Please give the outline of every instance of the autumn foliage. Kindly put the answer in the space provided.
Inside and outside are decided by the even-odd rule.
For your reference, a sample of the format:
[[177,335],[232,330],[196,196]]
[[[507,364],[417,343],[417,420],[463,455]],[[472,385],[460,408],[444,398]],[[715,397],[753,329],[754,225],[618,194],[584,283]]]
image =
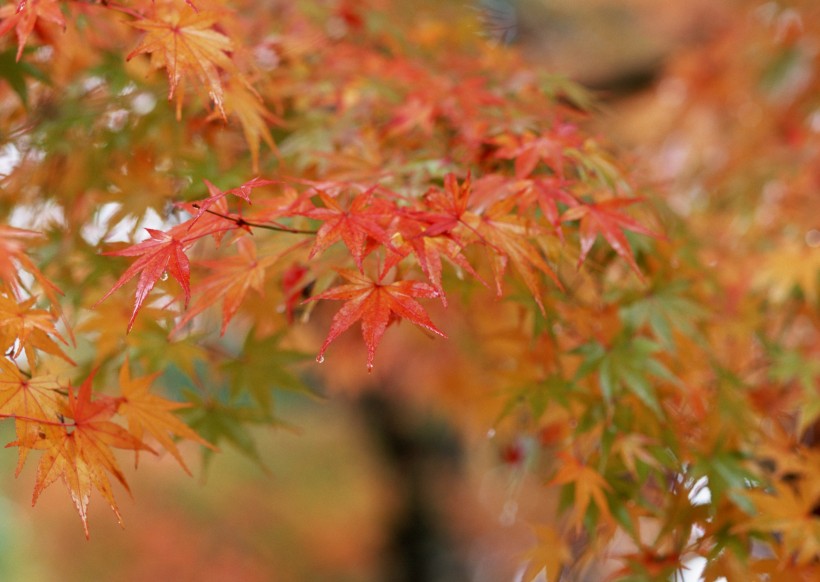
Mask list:
[[[666,86],[685,92],[687,98],[648,100],[640,114],[696,120],[643,138],[653,146],[642,162],[620,158],[588,127],[595,110],[585,92],[566,80],[527,65],[513,49],[482,40],[469,13],[443,20],[438,12],[384,0],[287,2],[148,0],[97,3],[26,0],[0,8],[3,155],[6,160],[0,206],[0,415],[15,425],[19,472],[30,457],[37,466],[33,500],[58,479],[67,487],[88,535],[87,507],[94,488],[119,516],[111,479],[129,491],[116,449],[133,451],[135,460],[166,451],[188,471],[178,440],[198,443],[207,462],[219,446],[232,445],[261,463],[249,432],[252,425],[277,425],[275,390],[320,392],[340,384],[348,328],[362,330],[355,352],[364,374],[348,376],[349,383],[417,386],[449,412],[468,440],[490,430],[504,470],[539,483],[531,494],[556,500],[556,513],[520,516],[531,525],[532,548],[510,558],[527,564],[525,579],[576,580],[587,570],[618,579],[665,580],[698,556],[707,560],[706,579],[813,579],[820,556],[820,457],[817,453],[820,237],[816,222],[818,59],[810,48],[820,16],[810,2],[762,10],[729,25],[718,41],[671,63]],[[663,186],[647,169],[661,167]],[[701,159],[708,143],[718,158]]]

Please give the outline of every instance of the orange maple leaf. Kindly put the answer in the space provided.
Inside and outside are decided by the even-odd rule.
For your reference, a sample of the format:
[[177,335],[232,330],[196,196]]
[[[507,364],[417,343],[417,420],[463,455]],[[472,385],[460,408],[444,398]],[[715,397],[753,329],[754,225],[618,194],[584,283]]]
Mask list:
[[604,479],[602,475],[569,453],[561,452],[557,454],[563,463],[549,484],[554,485],[574,484],[574,510],[576,528],[580,530],[589,504],[592,500],[600,511],[602,515],[608,518],[611,516],[604,491],[612,489]]
[[[191,440],[212,449],[216,449],[173,414],[173,411],[190,406],[190,404],[171,401],[150,393],[150,386],[160,373],[155,373],[150,375],[132,379],[130,375],[128,358],[127,357],[119,372],[119,383],[122,394],[117,411],[127,419],[129,432],[141,443],[146,431],[158,441],[180,464],[187,473],[191,474],[180,453],[172,437],[175,436]],[[139,449],[136,449],[135,466],[139,461]]]
[[259,158],[260,142],[264,141],[272,151],[278,155],[278,150],[269,129],[269,124],[283,125],[284,121],[266,109],[262,98],[244,78],[232,77],[228,82],[224,90],[224,110],[226,114],[235,116],[241,126],[251,154],[253,172],[259,172]]
[[[820,473],[814,464],[807,475],[788,485],[781,482],[775,484],[771,493],[758,490],[743,492],[754,505],[758,513],[746,522],[734,527],[737,532],[760,531],[775,535],[793,561],[798,564],[808,564],[820,558],[820,520],[815,513],[820,502],[820,488],[817,478]],[[812,460],[817,461],[817,455]]]
[[5,282],[18,297],[23,287],[24,287],[22,277],[24,271],[29,273],[40,285],[44,293],[55,306],[58,302],[57,295],[63,293],[41,273],[34,263],[26,254],[26,250],[31,247],[32,242],[36,240],[45,240],[45,236],[40,232],[0,225],[0,282]]
[[[169,99],[172,99],[179,84],[187,76],[192,75],[207,89],[212,100],[224,119],[223,90],[219,69],[231,72],[236,68],[227,54],[233,47],[230,39],[211,27],[220,20],[220,15],[212,11],[195,11],[191,8],[155,4],[159,13],[156,18],[146,18],[131,24],[136,28],[147,32],[139,45],[125,58],[129,60],[138,54],[150,53],[152,65],[156,68],[166,67],[169,81]],[[177,117],[181,114],[181,96],[177,101]]]
[[339,274],[352,283],[331,289],[309,299],[309,301],[324,299],[347,301],[333,318],[328,336],[321,347],[317,360],[323,361],[325,351],[329,344],[358,320],[362,320],[362,334],[368,350],[367,364],[368,370],[372,370],[375,351],[387,327],[391,322],[400,318],[404,318],[441,336],[446,337],[431,321],[421,305],[413,297],[432,298],[438,297],[438,292],[429,284],[418,281],[399,281],[389,284],[382,283],[382,278],[375,280],[351,270],[338,270]]
[[96,488],[108,502],[122,525],[122,518],[119,512],[107,474],[113,475],[130,494],[129,488],[111,448],[154,451],[121,426],[109,420],[116,412],[118,399],[102,396],[92,400],[93,372],[83,383],[76,394],[71,386],[68,390],[68,399],[62,415],[68,421],[56,423],[45,423],[40,426],[41,439],[35,446],[45,450],[38,466],[32,504],[35,504],[42,491],[60,477],[68,489],[83,524],[85,534],[88,538],[87,509],[92,489]]
[[542,313],[546,313],[541,296],[542,291],[538,271],[550,277],[559,289],[563,289],[561,282],[537,249],[529,240],[539,233],[538,227],[528,224],[527,220],[512,213],[516,201],[513,197],[496,203],[481,217],[481,222],[476,225],[475,230],[484,241],[488,244],[498,295],[502,294],[501,284],[508,262],[512,262],[526,286],[533,296]]
[[29,377],[21,373],[13,363],[6,359],[0,359],[0,417],[14,417],[17,441],[20,445],[16,474],[19,475],[29,452],[37,440],[40,430],[40,421],[52,421],[58,417],[64,398],[58,391],[60,387],[54,378],[49,376],[37,376]]
[[47,311],[33,308],[37,299],[33,297],[19,303],[13,299],[4,295],[0,295],[0,349],[7,351],[13,358],[17,358],[23,351],[31,363],[36,362],[36,349],[59,357],[74,365],[74,363],[51,337],[57,338],[64,343],[66,342],[58,332],[53,314]]

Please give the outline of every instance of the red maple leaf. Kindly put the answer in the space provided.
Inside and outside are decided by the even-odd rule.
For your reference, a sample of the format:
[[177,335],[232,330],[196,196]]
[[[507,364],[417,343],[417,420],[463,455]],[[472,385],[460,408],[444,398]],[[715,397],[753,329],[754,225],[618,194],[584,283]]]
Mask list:
[[29,35],[34,31],[39,19],[47,20],[56,24],[63,28],[67,27],[61,9],[61,4],[56,0],[20,0],[16,5],[11,3],[0,8],[0,18],[2,22],[0,26],[0,36],[4,35],[14,27],[18,42],[18,48],[15,60],[19,61]]
[[643,279],[643,275],[635,262],[633,254],[623,230],[628,230],[657,238],[664,237],[648,229],[631,218],[619,212],[619,208],[639,202],[641,198],[614,198],[600,203],[580,205],[566,211],[561,218],[562,222],[580,219],[580,237],[581,251],[578,264],[581,265],[594,244],[598,234],[602,235],[619,256],[625,259],[639,278]]
[[390,236],[382,225],[396,211],[386,200],[373,198],[375,188],[371,188],[354,197],[348,208],[343,208],[336,199],[321,190],[317,192],[325,207],[316,207],[299,213],[305,216],[325,222],[317,232],[313,248],[310,253],[310,259],[322,252],[332,244],[341,239],[352,255],[360,272],[365,252],[365,244],[369,236],[393,252],[397,252],[390,240]]
[[186,307],[190,297],[190,264],[185,252],[186,245],[184,241],[170,233],[152,229],[146,229],[152,238],[121,250],[104,253],[113,256],[139,256],[140,258],[129,267],[114,285],[95,305],[103,301],[128,281],[139,273],[134,309],[128,325],[129,332],[132,327],[137,314],[148,294],[163,274],[167,272],[179,283],[184,292]]
[[317,295],[308,300],[330,299],[347,301],[333,318],[329,333],[321,347],[317,361],[323,361],[325,351],[329,344],[358,320],[362,320],[362,334],[368,350],[367,364],[368,370],[372,370],[375,351],[388,325],[393,321],[404,318],[441,336],[446,337],[432,322],[423,308],[413,297],[432,298],[438,297],[438,291],[431,285],[418,281],[397,281],[390,284],[383,283],[381,278],[375,280],[351,270],[338,270],[339,274],[350,282]]
[[223,299],[221,335],[225,333],[228,324],[237,312],[248,291],[252,289],[261,296],[264,292],[266,269],[279,259],[279,255],[268,255],[258,259],[255,244],[247,235],[236,242],[237,256],[226,257],[213,261],[202,261],[198,263],[213,270],[212,274],[194,287],[194,293],[198,293],[197,298],[175,327],[171,335],[177,332],[196,316]]
[[[482,283],[485,283],[469,263],[462,253],[464,245],[453,233],[447,232],[437,235],[427,235],[431,222],[424,220],[424,213],[405,211],[399,215],[396,227],[404,242],[400,252],[408,254],[412,252],[422,270],[439,294],[443,304],[447,305],[446,297],[442,284],[442,256],[457,268],[466,271]],[[388,260],[384,270],[392,266]],[[450,221],[445,216],[444,221]]]
[[574,125],[563,123],[558,125],[549,135],[538,136],[528,133],[521,136],[501,136],[495,140],[500,147],[496,154],[498,158],[515,160],[515,175],[519,178],[525,178],[533,172],[540,161],[544,161],[558,176],[563,175],[564,153],[566,149],[580,145],[580,140]]
[[[128,327],[130,332],[136,317],[148,294],[153,288],[158,280],[166,273],[173,277],[183,289],[186,308],[190,299],[190,263],[185,251],[199,239],[211,235],[218,239],[226,231],[233,230],[241,227],[242,223],[232,218],[226,218],[209,214],[213,220],[199,220],[195,217],[172,228],[167,232],[147,228],[149,239],[123,249],[104,253],[110,256],[136,256],[140,257],[123,274],[110,290],[99,300],[95,303],[95,307],[139,273],[134,309]],[[224,197],[217,200],[224,201]]]
[[453,230],[455,226],[462,222],[462,218],[467,210],[471,192],[471,178],[469,174],[460,185],[455,175],[451,173],[446,175],[444,181],[444,190],[433,189],[427,192],[424,198],[426,205],[430,212],[421,214],[420,217],[430,222],[430,226],[425,231],[425,236],[436,236]]

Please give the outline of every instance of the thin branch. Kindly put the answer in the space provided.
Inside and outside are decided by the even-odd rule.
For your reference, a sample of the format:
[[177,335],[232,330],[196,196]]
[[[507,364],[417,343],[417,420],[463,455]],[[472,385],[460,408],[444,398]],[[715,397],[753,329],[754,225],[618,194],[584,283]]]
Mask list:
[[[295,229],[283,225],[275,224],[265,224],[248,221],[241,217],[234,217],[217,212],[209,209],[205,209],[205,212],[233,222],[239,227],[249,227],[270,230],[280,232],[286,232],[296,234],[311,234],[315,235],[319,231],[313,230]],[[201,209],[198,204],[193,204],[192,206],[197,209]]]
[[93,7],[100,7],[117,11],[128,15],[136,19],[143,19],[145,16],[135,10],[121,4],[107,0],[100,0],[99,2],[92,0],[91,1],[85,0],[75,0],[77,3]]

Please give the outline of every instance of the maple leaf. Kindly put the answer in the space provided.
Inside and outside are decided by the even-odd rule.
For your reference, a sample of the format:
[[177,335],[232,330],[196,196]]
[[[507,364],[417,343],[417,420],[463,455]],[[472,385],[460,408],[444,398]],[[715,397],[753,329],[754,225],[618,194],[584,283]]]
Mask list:
[[[220,391],[219,398],[207,397],[190,390],[184,390],[184,396],[192,403],[192,407],[181,411],[189,417],[189,425],[210,442],[215,443],[228,442],[240,452],[258,464],[263,470],[267,469],[256,445],[249,426],[254,424],[270,426],[272,420],[268,411],[262,411],[258,407],[246,406],[247,399],[230,397],[227,391]],[[214,449],[210,447],[201,448],[203,471],[206,470],[214,454]],[[284,424],[280,420],[276,424]]]
[[137,288],[134,308],[128,324],[129,332],[132,327],[137,314],[148,294],[163,274],[168,273],[179,283],[184,292],[186,307],[190,297],[190,264],[186,254],[184,242],[172,234],[153,229],[146,229],[150,235],[150,239],[121,250],[104,253],[113,256],[139,256],[140,258],[129,267],[109,291],[99,300],[95,306],[106,299],[129,280],[140,273]]
[[0,26],[0,36],[4,35],[14,27],[18,42],[18,48],[15,60],[20,61],[28,37],[34,29],[39,18],[55,23],[64,29],[66,25],[65,20],[61,11],[61,3],[56,0],[21,0],[16,5],[12,3],[0,8],[0,19],[4,19]]
[[298,376],[288,369],[293,365],[305,361],[309,356],[303,353],[287,349],[282,346],[282,333],[263,338],[257,338],[254,329],[247,337],[239,352],[224,364],[223,368],[231,378],[230,392],[234,397],[243,392],[249,394],[259,405],[263,411],[271,411],[273,402],[272,396],[274,389],[285,390],[315,395]]
[[764,256],[759,262],[759,267],[753,280],[753,288],[766,290],[770,299],[776,303],[782,303],[788,298],[795,287],[800,289],[809,304],[816,304],[820,298],[820,250],[798,242],[788,242],[777,246],[773,252]]
[[435,236],[452,231],[458,224],[463,222],[463,217],[467,211],[469,201],[471,194],[471,178],[469,174],[460,185],[454,174],[450,173],[444,177],[444,191],[434,188],[425,194],[424,201],[430,213],[421,213],[421,217],[431,222],[424,234],[428,236]]
[[414,237],[406,240],[417,260],[420,267],[440,296],[444,306],[448,305],[442,284],[442,256],[446,257],[453,265],[466,271],[482,283],[485,283],[462,254],[462,247],[455,241],[449,238],[427,236],[422,233]]
[[[233,47],[230,39],[212,28],[220,19],[220,14],[210,11],[195,11],[190,8],[179,9],[173,6],[162,6],[166,9],[154,19],[145,18],[131,24],[136,28],[147,32],[139,45],[125,58],[128,60],[141,53],[150,53],[152,64],[155,68],[166,67],[169,81],[169,99],[172,99],[179,84],[187,75],[193,75],[207,88],[210,96],[224,119],[223,90],[219,70],[234,71],[233,63],[227,54]],[[177,112],[179,118],[181,104],[178,99]]]
[[534,526],[538,544],[524,554],[523,558],[530,561],[522,577],[523,582],[530,582],[536,579],[541,572],[545,572],[546,582],[557,582],[563,566],[571,560],[572,556],[570,548],[566,542],[551,526]]
[[648,229],[631,218],[619,212],[619,208],[642,201],[638,198],[615,198],[596,203],[584,204],[571,208],[562,215],[562,222],[571,221],[580,219],[580,236],[581,250],[578,265],[582,264],[593,245],[598,234],[602,235],[619,256],[625,259],[640,279],[644,278],[634,259],[631,249],[623,231],[628,230],[656,238],[664,237]]
[[214,273],[195,287],[195,291],[200,294],[197,299],[175,327],[171,335],[177,332],[197,315],[217,302],[219,298],[223,299],[221,334],[224,334],[228,324],[238,310],[248,291],[252,289],[260,295],[264,295],[264,288],[266,269],[280,258],[278,255],[268,255],[258,260],[254,242],[248,237],[243,237],[236,242],[238,253],[235,257],[228,257],[213,261],[203,261],[199,264],[213,269]]
[[149,293],[159,279],[167,272],[183,287],[186,308],[190,298],[190,262],[185,252],[195,241],[211,234],[218,238],[224,231],[236,229],[240,227],[236,221],[209,214],[214,220],[199,220],[195,218],[177,225],[167,232],[151,229],[146,229],[150,235],[149,239],[123,249],[104,253],[109,256],[136,256],[140,257],[122,275],[114,285],[94,306],[98,305],[128,281],[139,273],[134,309],[128,325],[130,332],[137,314]]
[[37,376],[29,377],[23,374],[8,360],[0,358],[0,417],[10,417],[15,418],[17,441],[20,445],[18,451],[19,455],[16,473],[20,474],[28,453],[37,439],[40,429],[40,421],[50,421],[56,419],[61,409],[64,398],[59,392],[61,388],[52,376]]
[[443,304],[447,305],[446,297],[442,284],[442,256],[457,268],[465,270],[483,284],[485,283],[462,254],[463,246],[449,233],[433,236],[427,235],[428,222],[421,220],[419,214],[412,212],[403,212],[399,217],[396,227],[406,247],[402,247],[402,253],[412,252],[423,272],[438,292]]
[[563,289],[561,282],[535,247],[527,240],[539,232],[538,228],[528,224],[524,218],[511,214],[516,201],[513,197],[496,203],[481,217],[481,221],[476,225],[475,230],[486,242],[492,251],[491,258],[498,296],[502,294],[501,282],[509,261],[511,261],[534,298],[542,313],[546,313],[541,297],[541,284],[537,275],[538,271],[550,277],[559,289]]
[[309,269],[303,265],[298,263],[292,263],[282,274],[281,288],[284,295],[284,304],[285,312],[288,324],[292,324],[294,320],[294,312],[299,303],[310,295],[310,291],[314,281],[308,277]]
[[0,350],[14,350],[9,354],[16,359],[24,350],[31,363],[36,362],[35,349],[57,356],[72,364],[74,363],[50,336],[55,337],[65,343],[65,341],[56,329],[56,324],[53,314],[47,311],[33,308],[37,298],[32,297],[19,303],[13,299],[4,295],[0,295]]
[[618,556],[628,564],[612,575],[612,580],[625,578],[632,574],[641,574],[651,580],[667,580],[683,567],[681,554],[674,552],[666,553],[657,551],[653,548],[642,546],[638,551]]
[[603,516],[607,518],[611,517],[606,497],[604,492],[612,489],[602,475],[567,452],[559,452],[558,455],[562,462],[561,466],[549,484],[556,485],[572,484],[574,488],[574,502],[573,509],[575,516],[576,529],[580,530],[588,507],[592,500]]
[[655,356],[660,350],[660,345],[644,337],[633,337],[631,342],[616,342],[608,349],[598,342],[593,341],[576,348],[576,352],[584,357],[584,361],[576,372],[578,379],[595,370],[604,400],[611,403],[623,387],[631,392],[659,417],[663,417],[665,413],[656,393],[657,379],[680,387],[680,380]]
[[417,281],[399,281],[389,284],[382,283],[381,278],[375,280],[351,270],[338,270],[339,274],[352,283],[331,289],[313,297],[308,300],[342,300],[347,301],[333,319],[329,333],[321,347],[317,360],[321,362],[324,358],[324,353],[329,344],[358,320],[362,321],[362,333],[368,350],[367,365],[368,370],[372,370],[375,351],[387,327],[393,320],[404,318],[441,336],[446,337],[431,321],[421,305],[413,297],[432,298],[438,297],[438,292],[429,284]]
[[224,110],[226,114],[235,116],[242,127],[246,142],[250,151],[253,171],[258,173],[260,141],[264,141],[273,152],[278,154],[277,148],[269,129],[268,124],[282,125],[284,121],[267,110],[260,95],[243,79],[234,77],[230,79],[224,90]]
[[820,487],[818,479],[820,471],[814,468],[807,475],[790,484],[776,483],[772,494],[761,491],[748,491],[743,493],[753,504],[758,513],[747,522],[737,526],[735,531],[762,531],[777,535],[784,546],[797,564],[807,564],[817,559],[820,554],[820,520],[815,513],[820,502]]
[[[119,383],[122,396],[119,400],[117,412],[127,419],[129,433],[141,442],[146,431],[158,441],[180,464],[187,473],[191,474],[180,453],[172,437],[176,436],[190,440],[215,450],[213,446],[202,438],[171,412],[184,408],[190,407],[192,404],[171,401],[150,393],[150,386],[161,373],[155,373],[150,375],[132,379],[130,375],[128,358],[127,357],[119,372]],[[139,449],[136,449],[135,467],[138,463]]]
[[325,207],[316,207],[299,213],[307,217],[325,222],[317,232],[315,241],[309,255],[309,259],[322,252],[335,242],[341,239],[352,255],[358,268],[362,272],[362,263],[365,252],[365,243],[369,237],[379,242],[393,252],[398,252],[393,246],[387,232],[380,223],[395,213],[395,209],[383,199],[374,199],[375,186],[354,197],[349,208],[345,209],[332,197],[319,189],[318,194]]
[[5,281],[15,294],[19,294],[22,286],[21,275],[21,268],[31,274],[40,285],[46,295],[53,304],[57,304],[57,294],[63,293],[43,275],[32,261],[25,253],[26,248],[35,240],[44,239],[44,235],[39,232],[0,225],[0,280]]
[[409,132],[416,127],[420,129],[424,136],[429,138],[433,133],[436,115],[435,105],[425,98],[415,97],[407,97],[405,101],[396,108],[394,116],[387,124],[385,128],[387,138],[401,136]]
[[68,489],[83,524],[85,534],[88,538],[87,509],[92,488],[96,488],[110,505],[122,525],[121,518],[107,474],[113,475],[130,494],[130,490],[111,448],[154,451],[121,426],[109,420],[116,412],[118,401],[114,398],[102,396],[92,400],[92,384],[94,372],[80,386],[77,394],[69,385],[67,402],[62,415],[69,421],[41,427],[43,438],[37,447],[45,449],[38,466],[32,504],[36,502],[43,490],[60,477]]
[[500,146],[495,155],[500,159],[515,159],[515,175],[519,178],[524,178],[530,175],[542,159],[558,175],[563,175],[564,151],[569,147],[575,147],[581,143],[575,126],[570,124],[559,124],[559,126],[547,136],[538,136],[528,133],[521,136],[500,136],[494,141]]
[[618,453],[628,471],[633,475],[638,475],[637,460],[649,466],[658,469],[662,469],[656,458],[647,450],[648,446],[654,444],[651,439],[642,434],[635,433],[618,436],[612,448],[612,454]]

